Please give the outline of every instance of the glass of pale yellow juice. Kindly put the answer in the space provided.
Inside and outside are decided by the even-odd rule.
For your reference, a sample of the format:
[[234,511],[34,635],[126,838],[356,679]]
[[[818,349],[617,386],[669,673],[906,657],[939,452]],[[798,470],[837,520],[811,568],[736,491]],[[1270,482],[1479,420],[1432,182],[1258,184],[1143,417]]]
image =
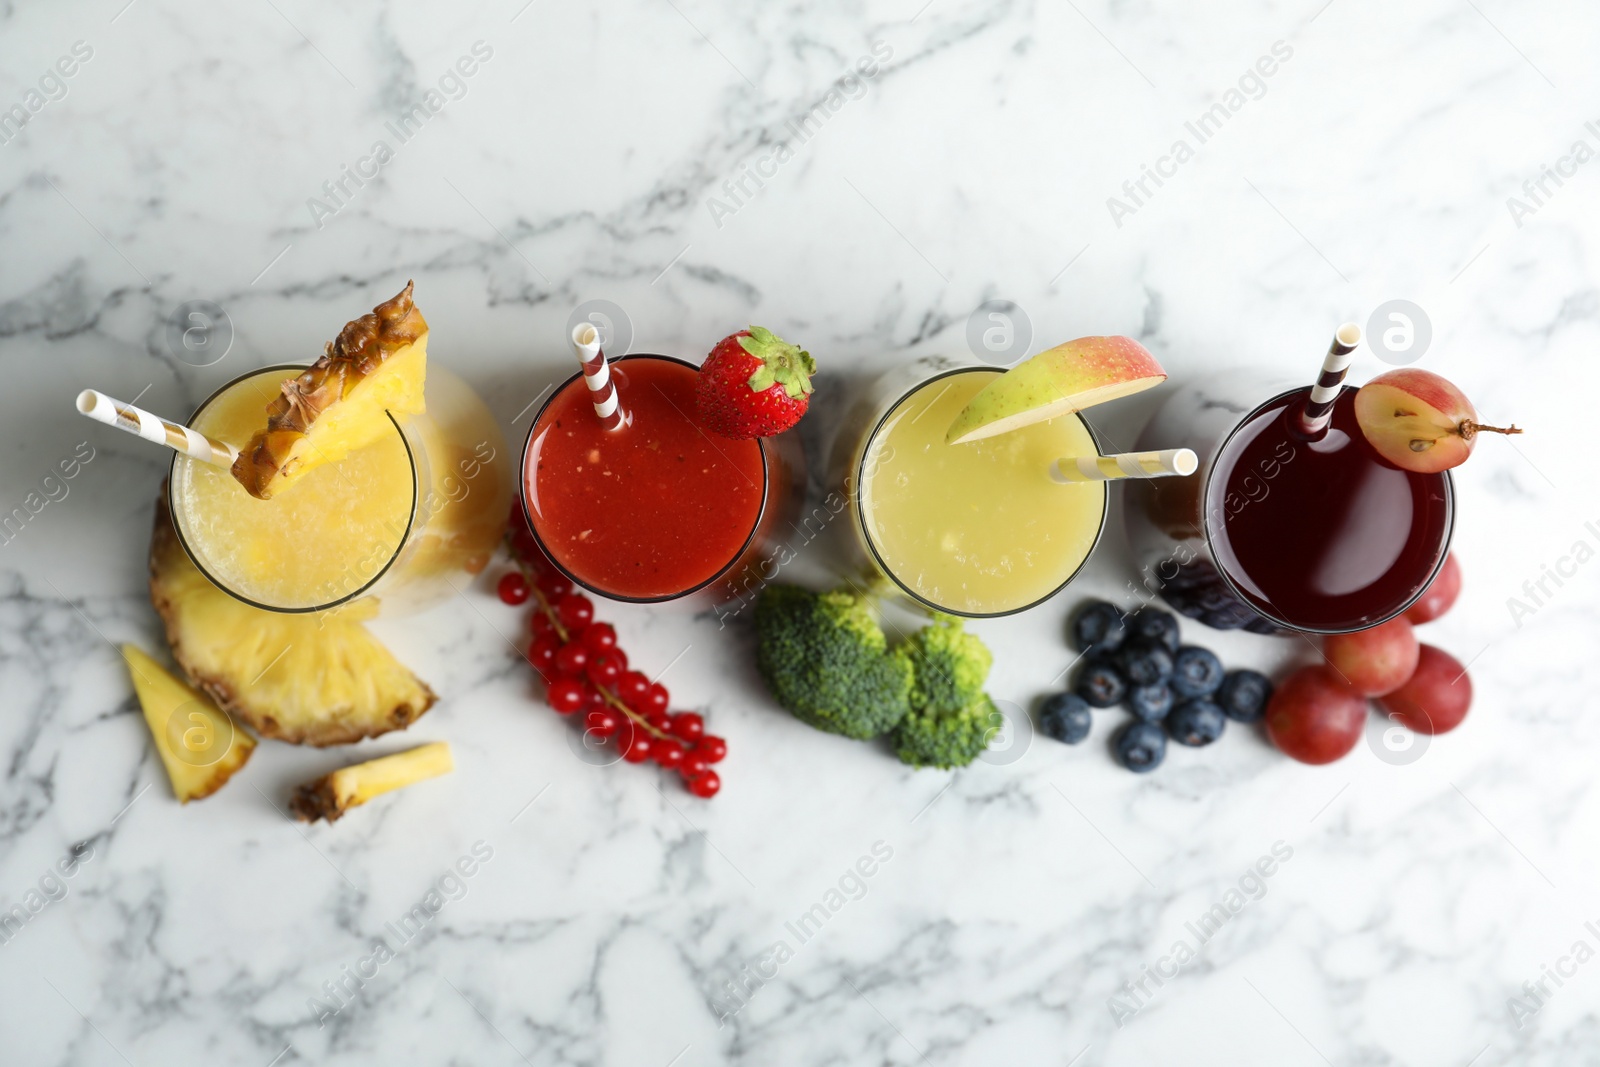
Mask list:
[[975,617],[1007,615],[1038,605],[1069,583],[1089,558],[1104,528],[1108,493],[1105,481],[1060,483],[1050,478],[1051,463],[1061,457],[1100,455],[1093,428],[1076,412],[968,443],[946,444],[947,429],[975,395],[1003,372],[991,366],[924,360],[885,374],[869,388],[864,429],[853,452],[849,486],[856,535],[870,564],[913,600],[940,612]]
[[[179,540],[200,571],[218,587],[255,607],[282,612],[316,612],[365,601],[386,615],[418,610],[449,595],[464,579],[483,570],[498,543],[511,503],[513,467],[495,418],[471,388],[447,370],[429,368],[425,388],[426,413],[390,420],[392,432],[338,460],[317,467],[267,501],[255,498],[228,470],[175,453],[168,479],[168,503]],[[279,365],[249,372],[228,383],[202,403],[187,425],[219,441],[244,442],[262,425],[265,411],[284,381],[306,369],[298,365]]]

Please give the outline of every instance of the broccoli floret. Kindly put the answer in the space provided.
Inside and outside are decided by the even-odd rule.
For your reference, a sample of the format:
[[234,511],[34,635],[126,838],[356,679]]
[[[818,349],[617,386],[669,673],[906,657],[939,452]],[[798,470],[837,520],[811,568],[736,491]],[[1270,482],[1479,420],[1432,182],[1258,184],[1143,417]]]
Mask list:
[[758,670],[777,702],[813,728],[862,740],[881,736],[895,727],[908,711],[913,671],[907,659],[887,652],[887,642],[865,599],[845,590],[819,594],[791,585],[772,585],[762,592],[755,608]]
[[913,684],[910,702],[914,710],[932,712],[955,712],[966,708],[981,694],[993,662],[992,654],[978,637],[965,631],[961,619],[940,613],[935,615],[932,622],[912,635],[897,648],[895,654],[908,660],[913,670]]
[[1004,727],[1003,717],[987,694],[980,692],[968,705],[954,712],[939,712],[928,710],[913,710],[898,724],[892,742],[901,761],[915,767],[931,767],[949,769],[968,765],[983,752],[995,734]]

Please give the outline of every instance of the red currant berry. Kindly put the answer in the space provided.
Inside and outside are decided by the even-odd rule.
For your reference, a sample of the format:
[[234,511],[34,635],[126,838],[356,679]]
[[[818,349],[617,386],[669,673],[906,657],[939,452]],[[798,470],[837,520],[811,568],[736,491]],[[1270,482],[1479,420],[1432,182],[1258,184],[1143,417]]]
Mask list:
[[572,592],[573,587],[571,582],[559,573],[550,572],[539,576],[537,583],[538,587],[548,600],[555,601]]
[[591,652],[600,653],[609,652],[616,647],[617,641],[616,631],[612,625],[607,623],[593,623],[584,631],[584,642]]
[[618,645],[607,651],[608,657],[619,666],[622,670],[626,671],[628,666],[628,658],[626,654]]
[[516,606],[526,602],[531,592],[529,585],[521,573],[513,571],[502,576],[497,585],[497,593],[501,601],[507,605]]
[[694,745],[693,751],[702,756],[709,763],[717,763],[725,758],[727,748],[725,740],[719,736],[707,734],[701,737]]
[[585,732],[601,738],[609,738],[619,730],[619,722],[616,716],[608,710],[595,708],[587,712],[584,719]]
[[531,633],[536,637],[554,632],[554,624],[549,614],[541,608],[535,610],[532,614],[530,622]]
[[568,593],[559,598],[556,605],[557,614],[562,624],[575,629],[581,629],[589,626],[593,618],[593,604],[588,598],[576,593]]
[[628,671],[622,675],[617,684],[617,693],[620,699],[631,708],[640,709],[651,684],[647,676],[637,671]]
[[692,750],[688,750],[685,755],[678,769],[685,779],[689,779],[704,772],[708,771],[710,765],[703,755]]
[[529,663],[545,678],[553,677],[555,672],[554,660],[557,652],[562,646],[560,639],[553,634],[546,633],[537,637],[531,642],[528,653]]
[[656,739],[652,744],[652,754],[656,762],[661,766],[669,770],[676,769],[681,765],[685,757],[685,751],[681,742],[670,739]]
[[648,711],[643,713],[645,720],[650,727],[663,734],[670,734],[670,726],[671,716],[663,711]]
[[586,670],[589,679],[598,687],[610,687],[615,685],[622,673],[621,668],[616,665],[606,653],[595,654],[591,653]]
[[555,668],[559,673],[577,676],[584,674],[589,658],[588,652],[582,645],[575,643],[566,643],[556,653],[554,659]]
[[666,711],[670,702],[668,690],[658,682],[650,685],[644,697],[644,711]]
[[702,737],[704,730],[703,718],[699,714],[692,712],[682,712],[672,716],[671,727],[671,733],[680,738],[687,741],[695,741]]
[[559,714],[568,715],[577,711],[587,703],[586,687],[577,678],[559,677],[550,683],[546,695],[547,703]]
[[644,729],[635,728],[631,732],[631,736],[623,753],[623,760],[632,763],[642,763],[651,758],[653,743]]
[[720,789],[720,779],[716,772],[711,770],[705,770],[688,780],[687,787],[692,795],[703,798],[709,798],[715,795]]

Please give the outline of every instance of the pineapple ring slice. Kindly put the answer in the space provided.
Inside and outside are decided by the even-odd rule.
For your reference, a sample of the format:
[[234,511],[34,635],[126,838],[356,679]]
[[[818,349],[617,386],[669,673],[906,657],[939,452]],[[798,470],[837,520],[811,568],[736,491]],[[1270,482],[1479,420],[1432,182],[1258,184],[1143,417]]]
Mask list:
[[171,521],[164,487],[158,499],[150,553],[151,599],[164,624],[173,657],[199,689],[261,737],[317,746],[351,743],[409,726],[435,703],[435,694],[365,629],[360,620],[372,614],[367,602],[316,614],[274,613],[249,606],[214,586],[195,566],[181,547]]

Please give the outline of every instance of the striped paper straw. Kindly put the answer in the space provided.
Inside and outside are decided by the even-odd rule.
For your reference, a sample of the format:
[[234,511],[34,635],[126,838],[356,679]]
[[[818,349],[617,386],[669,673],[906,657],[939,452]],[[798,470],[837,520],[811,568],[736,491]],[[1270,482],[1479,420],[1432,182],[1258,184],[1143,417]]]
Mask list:
[[98,422],[119,428],[154,443],[163,444],[195,459],[224,468],[230,468],[237,457],[237,450],[233,447],[205,436],[188,427],[171,422],[149,412],[117,400],[96,390],[86,389],[77,396],[76,405],[78,412]]
[[1186,448],[1168,450],[1056,459],[1051,465],[1050,477],[1060,483],[1114,480],[1128,478],[1151,478],[1192,475],[1198,467],[1196,452]]
[[1331,420],[1331,412],[1349,368],[1352,355],[1361,338],[1360,328],[1355,323],[1347,323],[1338,328],[1323,363],[1320,376],[1300,417],[1300,430],[1309,437],[1321,434]]
[[573,350],[580,362],[586,385],[590,391],[595,412],[608,432],[631,423],[628,413],[621,408],[617,391],[601,348],[599,332],[593,324],[585,322],[576,325],[571,336]]

